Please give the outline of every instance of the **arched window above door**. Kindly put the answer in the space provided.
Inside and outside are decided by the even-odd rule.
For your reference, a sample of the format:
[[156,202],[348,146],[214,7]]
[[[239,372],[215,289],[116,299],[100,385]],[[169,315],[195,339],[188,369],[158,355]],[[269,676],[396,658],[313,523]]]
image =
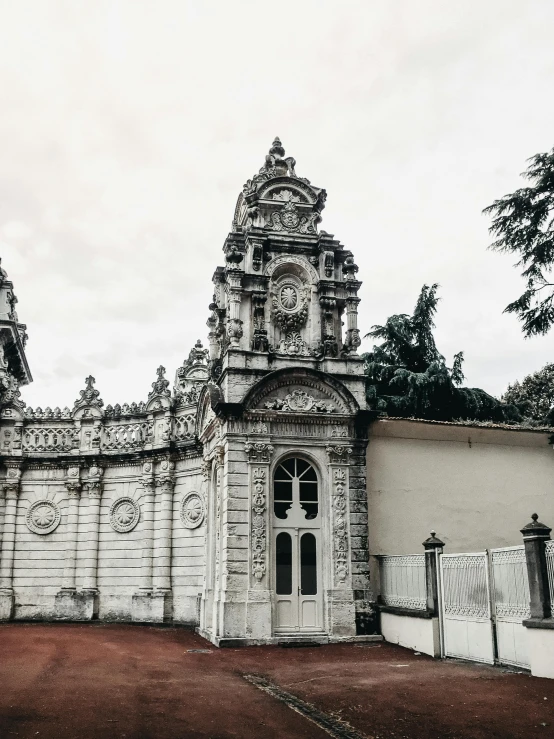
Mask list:
[[287,520],[297,512],[303,520],[314,520],[319,514],[318,490],[318,480],[314,467],[301,458],[289,458],[276,467],[274,475],[274,513],[277,519]]

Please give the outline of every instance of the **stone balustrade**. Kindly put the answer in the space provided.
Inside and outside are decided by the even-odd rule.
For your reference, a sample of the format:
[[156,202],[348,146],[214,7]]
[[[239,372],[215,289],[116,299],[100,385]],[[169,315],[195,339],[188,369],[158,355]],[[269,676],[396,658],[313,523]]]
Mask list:
[[20,423],[3,426],[0,431],[0,446],[3,454],[29,455],[40,454],[78,454],[83,452],[118,453],[147,449],[159,446],[165,446],[172,442],[178,445],[196,440],[196,407],[189,407],[184,413],[180,408],[175,412],[168,410],[161,414],[148,414],[144,412],[141,416],[115,417],[111,414],[85,422],[71,417],[63,417],[62,413],[26,409],[26,415]]

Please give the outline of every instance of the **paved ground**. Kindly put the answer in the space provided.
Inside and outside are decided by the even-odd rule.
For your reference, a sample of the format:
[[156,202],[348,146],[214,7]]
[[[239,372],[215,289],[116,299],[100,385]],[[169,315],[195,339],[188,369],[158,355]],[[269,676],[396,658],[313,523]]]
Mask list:
[[[16,737],[46,739],[163,739],[251,737],[294,737],[323,739],[330,734],[279,699],[290,695],[314,705],[313,719],[322,723],[335,721],[335,736],[364,736],[376,739],[466,739],[530,739],[554,736],[554,682],[492,668],[452,662],[438,662],[392,645],[340,645],[298,649],[267,647],[218,650],[188,630],[125,625],[29,624],[0,624],[0,738]],[[243,678],[244,674],[264,677],[270,684],[270,694]],[[195,649],[210,650],[206,653],[187,651]]]

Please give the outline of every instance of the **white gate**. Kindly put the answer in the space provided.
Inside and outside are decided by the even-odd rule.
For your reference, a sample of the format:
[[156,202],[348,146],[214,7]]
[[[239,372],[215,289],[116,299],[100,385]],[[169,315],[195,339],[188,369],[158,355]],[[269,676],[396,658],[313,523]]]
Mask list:
[[522,625],[522,621],[530,617],[529,602],[530,598],[524,546],[518,546],[491,550],[492,594],[496,632],[498,662],[529,668],[530,666],[527,641],[527,629]]
[[493,626],[491,616],[488,561],[487,552],[478,553],[446,554],[441,555],[441,583],[444,649],[445,655],[465,659],[494,664],[494,647]]
[[444,554],[440,557],[441,587],[441,601],[443,625],[443,650],[445,655],[492,664],[497,662],[529,668],[527,629],[522,624],[523,620],[530,617],[528,578],[524,547],[516,546],[476,553]]

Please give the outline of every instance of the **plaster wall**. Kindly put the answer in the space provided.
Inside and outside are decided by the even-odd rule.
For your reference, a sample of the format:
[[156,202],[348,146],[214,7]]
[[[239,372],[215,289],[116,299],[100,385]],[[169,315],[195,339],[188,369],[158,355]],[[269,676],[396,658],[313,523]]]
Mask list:
[[527,633],[531,671],[532,675],[538,677],[542,677],[554,679],[554,629],[549,629],[528,628]]
[[[139,464],[108,465],[104,469],[98,521],[98,557],[96,571],[96,582],[98,590],[98,617],[102,620],[133,620],[133,597],[141,588],[145,589],[144,560],[150,531],[152,546],[150,553],[154,583],[150,582],[150,591],[155,583],[156,566],[163,553],[156,541],[161,509],[159,493],[151,504],[141,482]],[[50,466],[44,469],[29,469],[24,471],[17,506],[12,580],[14,593],[13,618],[48,620],[61,617],[55,599],[64,586],[67,562],[69,519],[69,498],[64,482],[65,468]],[[186,528],[181,518],[181,505],[184,497],[192,492],[203,494],[200,460],[189,458],[176,463],[174,491],[172,497],[172,519],[170,544],[171,576],[170,619],[182,623],[198,623],[198,599],[202,589],[205,566],[205,538],[206,522],[196,528]],[[86,587],[87,567],[90,563],[91,542],[95,539],[95,526],[89,514],[94,504],[84,489],[78,499],[77,539],[75,559],[75,588],[77,593]],[[49,499],[56,503],[60,511],[60,522],[56,529],[45,536],[32,532],[25,522],[29,506],[42,499]],[[110,522],[110,509],[115,500],[127,496],[136,501],[141,511],[138,522],[133,530],[123,533],[114,530]]]
[[479,551],[488,548],[518,545],[523,541],[519,531],[530,519],[531,513],[536,512],[544,523],[554,526],[554,452],[548,441],[548,433],[388,419],[376,421],[371,428],[367,456],[367,483],[370,550],[372,554],[402,554],[422,552],[421,544],[433,528],[446,545],[445,552]]
[[434,657],[440,656],[440,646],[438,618],[420,618],[381,612],[381,632],[385,641],[415,650]]

